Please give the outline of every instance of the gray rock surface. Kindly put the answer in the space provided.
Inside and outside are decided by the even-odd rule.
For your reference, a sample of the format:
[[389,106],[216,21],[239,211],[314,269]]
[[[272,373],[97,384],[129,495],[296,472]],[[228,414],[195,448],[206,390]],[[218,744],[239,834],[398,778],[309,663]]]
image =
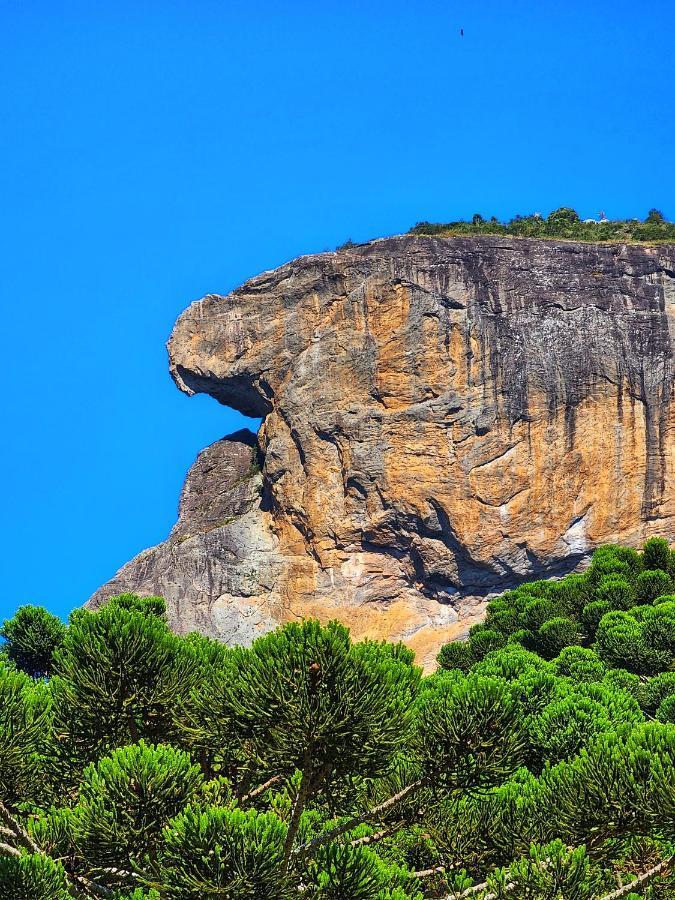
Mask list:
[[277,543],[269,518],[261,513],[262,478],[258,464],[255,434],[245,430],[218,441],[200,453],[187,475],[180,500],[178,520],[167,541],[140,554],[120,570],[115,577],[92,596],[87,605],[94,609],[111,596],[130,591],[146,595],[160,595],[166,598],[172,627],[181,634],[197,630],[231,643],[249,644],[256,636],[276,626],[275,609],[267,610],[269,599],[284,563],[277,555]]

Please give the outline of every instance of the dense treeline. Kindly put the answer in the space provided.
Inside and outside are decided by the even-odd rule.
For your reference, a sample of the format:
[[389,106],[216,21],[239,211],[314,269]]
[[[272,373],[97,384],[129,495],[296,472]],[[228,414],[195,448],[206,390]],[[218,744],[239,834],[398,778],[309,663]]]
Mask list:
[[576,210],[564,207],[553,211],[545,218],[537,214],[524,216],[518,215],[507,222],[501,222],[494,216],[486,220],[481,214],[475,214],[470,221],[457,221],[446,223],[419,222],[411,229],[411,233],[430,235],[498,234],[537,238],[559,238],[595,242],[609,241],[628,242],[646,242],[675,241],[675,223],[667,221],[659,210],[651,209],[645,219],[611,220],[602,217],[598,220],[581,220]]
[[422,900],[426,898],[552,898],[578,900],[605,897],[675,898],[669,873],[675,847],[675,559],[666,542],[652,538],[641,553],[621,547],[601,547],[587,572],[557,581],[529,583],[490,602],[485,623],[472,629],[468,643],[444,646],[436,673],[424,678],[405,646],[375,642],[354,643],[340,624],[294,623],[257,640],[251,648],[229,648],[196,634],[180,638],[167,629],[163,600],[122,595],[97,612],[75,611],[67,627],[38,607],[24,607],[2,628],[5,642],[0,670],[0,897],[30,900],[100,897],[134,900],[229,898],[233,900]]

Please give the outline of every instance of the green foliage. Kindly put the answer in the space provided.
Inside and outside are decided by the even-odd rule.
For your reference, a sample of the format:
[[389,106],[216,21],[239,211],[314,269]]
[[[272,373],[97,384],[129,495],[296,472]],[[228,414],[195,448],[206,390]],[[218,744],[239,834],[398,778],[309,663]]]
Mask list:
[[532,632],[536,632],[549,620],[560,617],[561,611],[555,602],[547,597],[539,597],[528,601],[524,607],[520,619],[523,626]]
[[620,575],[616,574],[610,574],[602,577],[596,589],[596,596],[598,601],[603,601],[607,603],[609,609],[616,610],[626,610],[631,608],[635,604],[634,592],[632,587],[628,580]]
[[660,704],[658,708],[656,717],[661,722],[675,724],[675,695],[670,694]]
[[611,721],[605,709],[598,703],[586,697],[570,694],[545,708],[541,714],[533,718],[530,725],[530,741],[534,757],[545,762],[555,762],[572,757],[596,735],[608,730],[611,726]]
[[527,629],[518,629],[510,634],[508,638],[508,644],[517,644],[528,650],[534,650],[536,646],[536,637],[534,633]]
[[69,761],[83,765],[116,748],[145,738],[150,741],[165,741],[173,736],[173,711],[194,684],[198,671],[190,645],[172,634],[163,620],[156,615],[155,602],[140,601],[137,606],[124,595],[119,602],[112,601],[96,614],[83,610],[71,617],[71,624],[63,643],[54,658],[54,676],[50,686],[54,704],[55,729],[58,741]]
[[232,718],[237,729],[252,743],[271,771],[282,773],[310,769],[312,779],[351,772],[372,777],[386,770],[394,753],[406,736],[419,675],[407,658],[397,659],[381,644],[352,645],[347,630],[334,621],[323,629],[315,620],[300,623],[293,623],[256,641],[250,649],[238,651],[237,670],[230,697]]
[[630,671],[640,674],[648,674],[658,671],[664,661],[651,651],[644,642],[642,625],[629,613],[611,612],[603,616],[596,633],[596,646],[598,654],[609,667],[623,667]]
[[140,888],[137,888],[130,893],[120,894],[115,894],[115,900],[161,900],[159,892],[153,889],[146,891]]
[[522,719],[518,705],[505,683],[499,679],[471,676],[453,683],[446,680],[438,681],[434,690],[423,692],[420,698],[415,744],[418,760],[423,772],[435,783],[451,790],[476,791],[483,790],[505,779],[521,762],[525,745]]
[[47,856],[37,853],[14,856],[0,855],[0,897],[15,900],[71,900],[72,896],[68,889],[65,871],[60,863]]
[[511,898],[538,900],[549,897],[553,900],[591,900],[597,896],[602,881],[599,866],[593,865],[584,847],[568,850],[559,839],[544,846],[532,845],[528,856],[515,861],[507,868],[497,870],[488,880],[488,888],[493,892],[496,900]]
[[111,598],[106,602],[109,608],[116,608],[140,612],[146,615],[153,615],[163,620],[166,620],[166,604],[164,598],[156,596],[146,596],[142,597],[131,593],[125,593]]
[[609,669],[603,677],[603,683],[612,688],[624,691],[633,697],[639,700],[642,686],[638,676],[623,669]]
[[469,638],[469,646],[471,654],[475,660],[480,660],[487,654],[504,646],[506,642],[506,638],[497,629],[485,627],[474,626],[471,630]]
[[0,635],[6,642],[5,650],[8,658],[17,668],[36,678],[45,677],[51,675],[53,655],[62,643],[66,632],[66,626],[56,617],[43,608],[34,606],[21,606],[13,618],[5,621],[0,631]]
[[[527,584],[490,601],[485,622],[471,629],[469,640],[442,648],[438,672],[423,679],[410,650],[397,643],[354,642],[339,624],[293,623],[245,648],[230,649],[199,635],[177,637],[168,630],[162,600],[123,594],[98,612],[74,612],[46,680],[36,665],[30,678],[7,659],[0,670],[0,897],[50,898],[110,896],[114,900],[194,900],[211,897],[400,900],[458,896],[477,883],[473,896],[596,899],[673,852],[675,844],[675,606],[670,548],[651,540],[642,553],[615,546],[599,548],[585,574]],[[653,899],[668,896],[670,878],[660,878],[647,889]],[[557,220],[575,228],[574,217],[564,213]]]
[[476,213],[470,221],[456,221],[444,223],[419,222],[409,231],[414,234],[444,236],[486,234],[539,238],[561,238],[571,240],[595,242],[617,241],[622,242],[655,242],[675,240],[675,223],[668,222],[658,210],[651,209],[643,223],[639,219],[619,220],[581,220],[577,212],[569,207],[562,207],[551,212],[546,219],[538,215],[516,216],[508,222],[500,222],[494,217],[487,219]]
[[35,798],[39,795],[44,777],[41,767],[40,755],[48,734],[50,710],[48,689],[42,684],[34,682],[22,672],[13,671],[0,663],[0,801],[11,804]]
[[[558,581],[549,584],[549,594],[566,616],[578,619],[585,605],[589,602],[593,595],[593,587],[587,575],[574,573]],[[639,558],[636,556],[639,565]]]
[[74,849],[73,838],[73,830],[74,810],[69,807],[52,807],[47,810],[40,810],[40,814],[31,816],[26,823],[27,831],[34,842],[46,853],[55,858],[63,859],[72,854]]
[[396,752],[406,740],[421,672],[412,665],[412,656],[407,649],[374,642],[352,645],[347,629],[335,621],[323,628],[316,620],[290,624],[255,641],[251,649],[236,651],[236,670],[227,701],[227,716],[268,772],[288,775],[297,769],[302,775],[291,816],[285,853],[287,864],[304,807],[325,782],[351,775],[371,778],[385,773],[391,766]]
[[639,554],[635,551],[615,545],[606,545],[597,549],[593,555],[592,563],[586,575],[591,586],[596,589],[604,577],[611,575],[619,576],[632,583],[637,575],[642,571],[642,564]]
[[381,890],[391,883],[391,874],[385,865],[376,854],[366,848],[333,844],[320,847],[303,874],[305,879],[310,886],[308,897],[324,900],[342,900],[347,897],[351,900],[376,900]]
[[[536,582],[507,593],[489,603],[485,623],[475,629],[478,636],[487,633],[493,649],[500,643],[496,631],[510,644],[517,643],[547,659],[554,659],[568,645],[595,650],[604,665],[642,675],[655,674],[668,668],[675,662],[675,610],[673,597],[672,552],[664,540],[651,537],[642,553],[612,544],[597,549],[587,573],[571,575],[556,582]],[[570,671],[567,677],[587,677]],[[595,668],[596,676],[602,677],[601,669]],[[665,568],[644,568],[656,564]],[[463,662],[465,672],[469,663],[468,659]]]
[[647,835],[654,829],[668,841],[675,835],[675,725],[650,723],[630,729],[622,729],[599,736],[594,743],[568,764],[561,764],[543,775],[549,795],[556,797],[559,832],[569,841],[577,845],[595,839],[600,832],[604,840],[620,839],[630,835]]
[[637,607],[629,613],[614,612],[606,614],[601,621],[596,634],[596,645],[598,654],[610,666],[622,667],[639,674],[653,674],[670,667],[675,650],[675,604],[667,602],[654,607]]
[[202,773],[187,754],[167,746],[150,747],[142,741],[136,745],[118,749],[84,771],[77,804],[74,809],[72,828],[77,849],[93,869],[119,866],[120,859],[133,860],[135,865],[147,865],[149,859],[155,858],[163,827],[194,799],[203,781]]
[[673,589],[673,583],[671,578],[667,572],[659,570],[645,570],[639,574],[637,579],[636,590],[638,602],[642,604],[650,603],[659,596],[667,594]]
[[594,637],[596,633],[601,620],[608,613],[612,611],[612,606],[607,600],[594,600],[584,606],[581,617],[581,621],[587,633],[590,637]]
[[557,658],[553,660],[554,670],[557,674],[571,678],[574,682],[594,682],[602,680],[607,670],[603,662],[592,649],[575,646],[568,646],[562,650]]
[[574,687],[558,684],[551,700],[540,712],[529,719],[529,737],[531,766],[535,771],[539,766],[570,758],[589,745],[595,737],[611,731],[614,722],[619,721],[637,724],[644,719],[636,700],[622,691],[617,691],[605,685],[595,684],[579,684]]
[[550,667],[536,654],[527,650],[520,645],[512,643],[500,650],[489,653],[481,662],[474,666],[472,673],[487,676],[492,676],[509,680],[519,677],[527,672],[546,670]]
[[653,716],[663,701],[670,696],[675,694],[675,672],[664,672],[650,679],[643,685],[641,685],[638,697],[641,706],[647,713]]
[[454,641],[443,646],[440,651],[437,658],[438,665],[442,668],[449,670],[456,669],[467,672],[476,661],[471,648],[467,642]]
[[234,900],[287,900],[296,895],[287,876],[282,873],[283,851],[287,827],[273,814],[214,807],[189,806],[172,821],[164,832],[164,839],[158,851],[156,875],[147,879],[159,888],[161,896],[167,900],[200,900],[207,897],[222,897]]
[[551,659],[556,656],[566,647],[580,643],[581,636],[578,627],[571,619],[561,616],[554,616],[543,623],[537,633],[537,649],[544,658]]
[[657,537],[653,537],[646,540],[643,550],[643,566],[645,570],[659,570],[667,572],[671,569],[671,552],[667,540]]

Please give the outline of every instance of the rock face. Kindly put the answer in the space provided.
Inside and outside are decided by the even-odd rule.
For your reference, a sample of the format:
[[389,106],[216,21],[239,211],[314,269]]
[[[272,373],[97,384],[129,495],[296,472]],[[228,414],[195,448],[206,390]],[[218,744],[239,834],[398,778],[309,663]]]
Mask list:
[[570,571],[597,544],[610,541],[637,544],[653,533],[675,540],[675,423],[673,345],[675,330],[675,246],[599,245],[493,237],[443,238],[404,236],[302,258],[253,279],[228,296],[210,295],[192,304],[177,322],[169,344],[171,374],[185,393],[204,392],[247,415],[263,418],[257,441],[240,434],[216,443],[201,454],[185,481],[178,523],[166,543],[137,557],[91,598],[94,606],[121,589],[164,594],[178,630],[199,629],[232,641],[244,641],[294,616],[338,617],[358,635],[404,639],[427,661],[447,639],[461,635],[480,614],[484,595],[523,579]]

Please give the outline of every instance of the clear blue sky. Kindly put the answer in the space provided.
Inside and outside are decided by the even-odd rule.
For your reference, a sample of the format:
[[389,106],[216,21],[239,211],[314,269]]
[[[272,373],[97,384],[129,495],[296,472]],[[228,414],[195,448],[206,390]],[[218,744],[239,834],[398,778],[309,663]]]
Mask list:
[[671,1],[471,2],[264,2],[119,0],[115,3],[0,1],[0,290],[3,304],[1,618],[23,602],[41,603],[64,616],[138,551],[163,539],[174,520],[182,476],[200,449],[246,421],[209,398],[181,396],[168,377],[164,344],[174,320],[187,303],[207,292],[226,292],[254,274],[305,252],[329,249],[342,242],[404,231],[419,219],[446,220],[479,212],[504,217],[571,204],[587,217],[602,209],[611,217],[642,215],[653,205],[675,218],[675,7]]

